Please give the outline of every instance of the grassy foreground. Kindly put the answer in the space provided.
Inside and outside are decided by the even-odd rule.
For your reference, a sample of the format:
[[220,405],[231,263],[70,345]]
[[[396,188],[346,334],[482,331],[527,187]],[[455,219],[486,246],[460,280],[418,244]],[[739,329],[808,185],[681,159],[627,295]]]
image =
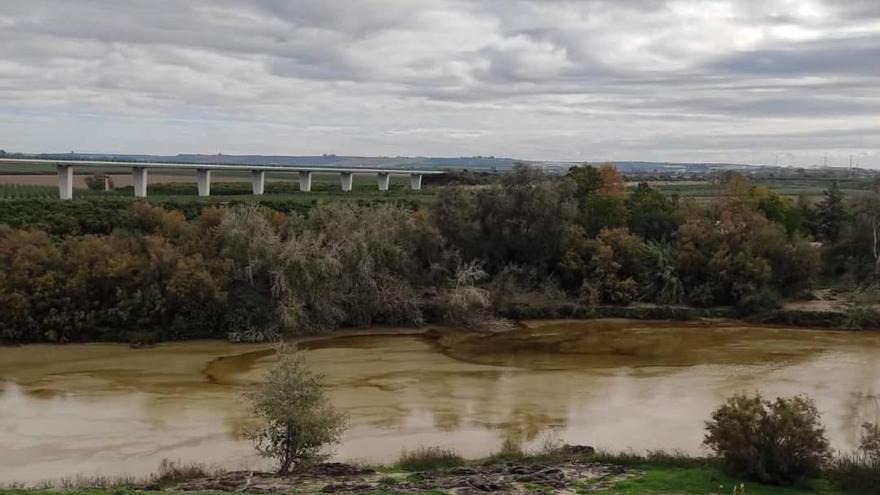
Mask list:
[[732,493],[734,487],[744,482],[746,495],[828,495],[845,493],[833,488],[829,482],[822,480],[814,482],[812,486],[803,488],[780,487],[747,482],[727,476],[717,469],[709,467],[679,467],[642,466],[638,468],[644,470],[644,475],[620,482],[612,487],[595,491],[585,490],[579,492],[615,495],[657,494],[681,495],[727,494]]
[[[684,467],[646,464],[627,466],[627,470],[635,473],[632,477],[608,484],[601,481],[583,483],[573,488],[576,494],[623,495],[717,495],[733,493],[734,487],[744,483],[746,495],[842,495],[846,493],[833,487],[832,483],[825,480],[817,480],[807,487],[783,487],[764,485],[733,478],[724,474],[717,467],[707,466]],[[62,492],[71,495],[121,495],[157,493],[153,491],[117,487],[119,488],[66,490]],[[397,495],[411,493],[434,495],[450,493],[442,490],[424,491],[410,491],[389,486],[388,489],[356,492],[365,495]],[[29,495],[52,492],[52,490],[30,489],[0,489],[0,495]],[[166,488],[162,493],[217,494],[227,494],[231,492],[209,491],[180,491]],[[530,492],[550,494],[558,492],[550,487],[533,486]],[[389,470],[382,473],[390,479],[397,475],[404,477],[413,477],[412,473],[400,472]],[[300,494],[321,493],[313,490],[303,491],[292,489],[282,493]],[[565,489],[565,493],[571,493],[572,489]]]

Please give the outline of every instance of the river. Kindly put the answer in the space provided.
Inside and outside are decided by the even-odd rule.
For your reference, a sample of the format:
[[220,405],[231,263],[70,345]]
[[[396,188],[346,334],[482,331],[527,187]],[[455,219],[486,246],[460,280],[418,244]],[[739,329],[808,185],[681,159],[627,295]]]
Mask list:
[[[370,332],[302,342],[311,366],[325,375],[333,402],[350,414],[350,427],[335,455],[341,460],[393,461],[402,449],[433,445],[448,446],[469,457],[488,454],[509,438],[534,447],[549,438],[616,449],[679,449],[700,454],[703,422],[712,409],[735,391],[760,391],[770,397],[804,392],[815,399],[834,447],[853,448],[862,422],[880,420],[880,334],[754,327],[735,323],[685,323],[597,320],[593,321],[535,322],[511,332],[488,334],[449,330]],[[161,459],[214,463],[232,468],[264,466],[240,432],[249,421],[240,395],[274,360],[271,346],[195,340],[137,349],[118,344],[36,345],[0,348],[0,483],[27,482],[86,474],[143,474],[154,471]]]

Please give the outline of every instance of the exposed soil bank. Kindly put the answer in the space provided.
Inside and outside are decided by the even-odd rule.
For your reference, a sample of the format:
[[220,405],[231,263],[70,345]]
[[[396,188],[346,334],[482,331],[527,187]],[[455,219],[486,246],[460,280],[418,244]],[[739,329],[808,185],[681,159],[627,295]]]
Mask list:
[[746,315],[730,307],[720,307],[700,308],[696,307],[644,304],[635,304],[628,306],[611,306],[605,305],[592,307],[572,301],[549,301],[540,303],[528,302],[521,302],[506,304],[499,310],[499,316],[519,321],[553,319],[583,319],[622,318],[638,320],[664,320],[685,322],[706,319],[719,319],[761,324],[781,325],[789,327],[835,329],[847,330],[848,316],[843,309],[827,309],[815,310],[796,307],[784,307],[769,311]]

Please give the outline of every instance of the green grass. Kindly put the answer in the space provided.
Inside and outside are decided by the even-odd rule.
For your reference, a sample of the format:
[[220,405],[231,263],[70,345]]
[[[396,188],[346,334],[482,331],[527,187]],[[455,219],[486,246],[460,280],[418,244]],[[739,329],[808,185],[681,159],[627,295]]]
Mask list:
[[462,465],[466,462],[453,450],[435,446],[433,447],[421,447],[412,451],[403,451],[396,465],[400,469],[406,471],[428,471],[442,469]]
[[[715,468],[639,466],[634,468],[646,471],[644,475],[620,482],[610,488],[592,492],[589,486],[582,487],[578,492],[583,494],[590,493],[609,495],[688,495],[731,494],[734,486],[744,482],[725,475]],[[752,482],[745,482],[745,494],[750,495],[838,495],[844,493],[832,488],[828,482],[818,480],[810,487],[799,488],[764,485]],[[723,486],[723,490],[718,489]]]

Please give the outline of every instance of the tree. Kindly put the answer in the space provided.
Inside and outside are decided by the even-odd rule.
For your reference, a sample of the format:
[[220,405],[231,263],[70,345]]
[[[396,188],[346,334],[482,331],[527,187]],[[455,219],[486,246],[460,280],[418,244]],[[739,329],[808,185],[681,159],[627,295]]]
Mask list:
[[847,214],[844,203],[845,201],[845,195],[840,189],[837,181],[833,181],[825,192],[825,197],[817,206],[817,230],[821,240],[829,242],[835,242],[839,239]]
[[529,266],[545,274],[558,263],[561,246],[568,224],[575,218],[574,185],[570,180],[549,176],[537,168],[518,164],[514,170],[502,176],[500,184],[475,191],[458,191],[454,188],[439,197],[432,211],[438,229],[462,255],[465,262],[476,260],[484,262],[488,272],[494,275],[510,264]]
[[312,372],[307,368],[303,355],[280,345],[277,349],[278,363],[266,373],[263,382],[244,395],[250,403],[254,414],[261,420],[262,424],[247,432],[259,454],[277,461],[279,474],[286,475],[293,469],[301,468],[326,458],[325,447],[337,443],[346,426],[347,417],[332,406],[325,394],[322,376]]
[[596,236],[604,228],[613,228],[625,226],[627,218],[627,210],[624,202],[626,193],[624,182],[613,166],[605,165],[597,169],[588,165],[578,167],[573,167],[569,170],[568,177],[575,183],[575,192],[580,212],[580,222],[589,236]]
[[872,192],[853,199],[848,205],[849,213],[840,231],[837,241],[830,245],[826,251],[826,269],[832,274],[852,276],[856,281],[880,280],[880,193]]
[[874,266],[873,273],[875,279],[880,280],[880,192],[874,191],[870,195],[860,198],[855,205],[856,215],[859,220],[863,222],[869,234],[869,239],[870,249],[867,249],[873,259]]
[[628,213],[628,224],[630,231],[648,240],[667,242],[673,238],[678,228],[678,220],[674,212],[674,205],[663,193],[652,187],[647,182],[642,182],[632,191],[625,202]]
[[605,164],[600,167],[599,172],[601,177],[602,183],[600,191],[608,196],[616,198],[623,198],[626,194],[626,186],[624,181],[615,167],[610,164]]

